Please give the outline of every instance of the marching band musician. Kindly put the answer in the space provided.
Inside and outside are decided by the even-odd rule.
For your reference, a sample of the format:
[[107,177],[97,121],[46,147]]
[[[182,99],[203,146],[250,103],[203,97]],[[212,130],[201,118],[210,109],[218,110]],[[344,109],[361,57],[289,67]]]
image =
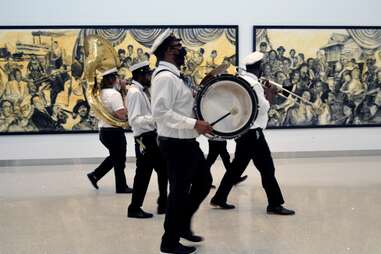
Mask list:
[[133,65],[129,68],[132,73],[132,84],[129,88],[127,94],[125,104],[127,106],[129,123],[132,128],[135,141],[136,165],[136,172],[134,180],[133,191],[131,203],[128,208],[128,217],[135,218],[149,218],[154,216],[150,213],[145,212],[141,209],[147,190],[153,168],[157,172],[158,178],[159,193],[157,213],[165,215],[167,199],[167,182],[168,180],[164,161],[161,156],[157,142],[157,137],[156,126],[153,120],[151,110],[150,100],[145,91],[151,86],[151,72],[148,61],[144,61]]
[[[132,189],[127,185],[124,171],[126,159],[126,146],[127,144],[123,128],[114,126],[99,119],[98,128],[99,126],[99,135],[101,143],[108,149],[109,155],[95,170],[87,175],[90,181],[95,188],[98,189],[97,182],[108,172],[114,167],[115,179],[116,193],[131,193]],[[126,120],[127,116],[127,111],[123,103],[123,99],[121,94],[123,90],[119,91],[121,83],[117,76],[117,68],[113,68],[102,73],[100,97],[106,109],[120,120]]]
[[234,209],[235,206],[227,203],[227,197],[235,182],[245,170],[251,159],[261,175],[262,181],[262,185],[266,193],[268,201],[267,214],[291,215],[296,213],[292,210],[287,209],[282,206],[284,202],[280,188],[275,177],[275,169],[271,153],[262,130],[265,129],[268,121],[268,111],[270,107],[270,96],[274,93],[265,91],[258,80],[261,76],[261,64],[264,54],[260,52],[253,52],[244,59],[244,63],[246,66],[246,71],[242,71],[240,76],[251,84],[258,97],[258,115],[251,129],[240,137],[236,139],[236,147],[235,156],[232,162],[232,170],[226,171],[221,182],[219,187],[211,201],[211,205],[224,209]]
[[196,252],[196,247],[182,245],[179,241],[180,237],[193,242],[201,242],[203,238],[194,234],[191,229],[191,220],[201,203],[209,193],[211,184],[211,176],[203,153],[196,138],[199,134],[211,133],[212,129],[209,123],[195,119],[192,108],[194,101],[191,88],[187,84],[180,73],[180,67],[184,64],[186,52],[179,39],[172,35],[169,29],[157,37],[151,48],[151,52],[157,57],[158,66],[152,76],[152,113],[157,125],[159,148],[166,162],[170,188],[164,225],[165,232],[162,238],[160,249],[161,253],[187,254]]

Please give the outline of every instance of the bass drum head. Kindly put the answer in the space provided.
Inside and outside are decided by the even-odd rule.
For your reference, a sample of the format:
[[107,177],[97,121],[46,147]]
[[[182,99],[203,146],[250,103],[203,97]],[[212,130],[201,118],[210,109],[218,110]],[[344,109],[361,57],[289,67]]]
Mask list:
[[213,126],[212,139],[229,139],[234,138],[242,134],[250,128],[256,118],[258,111],[258,100],[255,92],[247,81],[234,75],[224,74],[211,79],[203,85],[196,97],[196,103],[195,112],[198,119],[212,123],[229,112],[233,112],[228,116]]

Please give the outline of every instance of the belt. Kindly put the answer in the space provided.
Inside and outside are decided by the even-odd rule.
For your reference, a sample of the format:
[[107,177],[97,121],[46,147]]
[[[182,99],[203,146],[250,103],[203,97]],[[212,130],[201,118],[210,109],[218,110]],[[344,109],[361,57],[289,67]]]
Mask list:
[[176,138],[169,137],[159,136],[158,139],[160,141],[169,141],[184,142],[192,142],[196,141],[196,138],[188,138],[184,139]]
[[248,136],[249,135],[255,135],[257,140],[259,138],[262,132],[262,128],[258,127],[259,128],[250,129],[246,132],[240,136],[234,139],[237,140],[235,141],[246,139],[244,138]]
[[157,134],[156,130],[152,130],[154,131],[150,131],[146,132],[134,137],[135,138],[137,139],[142,137],[149,136],[157,136]]
[[120,131],[124,131],[124,129],[120,127],[101,127],[100,130],[105,131],[115,130]]
[[255,132],[256,139],[260,139],[258,138],[260,137],[262,132],[262,128],[258,127],[259,128],[251,129],[249,130]]

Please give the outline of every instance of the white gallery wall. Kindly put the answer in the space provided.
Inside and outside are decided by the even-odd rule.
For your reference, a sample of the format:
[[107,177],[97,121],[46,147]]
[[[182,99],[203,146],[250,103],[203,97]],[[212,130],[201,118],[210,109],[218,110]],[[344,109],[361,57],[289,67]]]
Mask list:
[[[381,0],[366,0],[362,1],[348,0],[331,0],[309,1],[298,0],[278,1],[274,0],[260,1],[248,0],[226,1],[212,1],[198,0],[186,1],[150,0],[144,1],[110,0],[106,1],[92,0],[71,0],[49,1],[43,0],[25,1],[15,0],[9,1],[3,0],[3,6],[0,21],[0,26],[25,25],[178,25],[239,25],[239,54],[240,58],[252,51],[252,25],[310,25],[341,26],[353,25],[360,26],[381,26]],[[283,152],[338,151],[381,150],[381,126],[372,128],[327,128],[309,129],[267,130],[266,135],[270,146],[273,152]],[[48,134],[44,135],[0,135],[0,160],[44,159],[65,158],[91,158],[104,156],[106,151],[98,140],[98,134]],[[134,156],[132,135],[127,133],[128,147],[128,156]],[[207,153],[207,144],[205,138],[200,138],[202,146]],[[232,152],[235,146],[231,141],[229,148]]]

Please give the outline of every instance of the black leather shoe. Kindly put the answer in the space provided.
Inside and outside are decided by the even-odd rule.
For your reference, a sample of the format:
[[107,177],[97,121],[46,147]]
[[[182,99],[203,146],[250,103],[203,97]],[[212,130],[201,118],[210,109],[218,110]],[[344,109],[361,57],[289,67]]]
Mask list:
[[284,207],[280,205],[278,206],[268,206],[267,209],[267,213],[269,214],[286,215],[294,215],[295,213],[295,211],[288,209],[284,208]]
[[165,214],[166,212],[166,207],[158,206],[157,209],[157,214],[161,215],[159,214]]
[[116,189],[116,193],[120,194],[127,193],[132,193],[133,191],[133,189],[127,186],[125,189],[117,190]]
[[154,214],[148,213],[144,211],[140,208],[138,209],[128,209],[128,217],[131,218],[136,218],[141,219],[152,218]]
[[205,239],[201,236],[199,236],[192,233],[194,232],[188,231],[190,232],[182,233],[181,232],[180,237],[189,241],[194,242],[201,242]]
[[191,254],[196,253],[197,249],[195,247],[191,246],[185,246],[180,243],[179,243],[173,248],[168,248],[161,246],[160,249],[160,253],[163,254]]
[[234,183],[234,185],[237,185],[242,182],[246,180],[248,177],[246,174],[245,176],[239,177]]
[[225,202],[215,201],[217,200],[212,199],[210,203],[213,207],[223,209],[233,209],[236,207],[233,205],[229,204]]
[[96,177],[91,173],[88,173],[87,176],[89,180],[94,187],[95,189],[99,189],[98,184],[97,186],[97,181],[98,181]]

